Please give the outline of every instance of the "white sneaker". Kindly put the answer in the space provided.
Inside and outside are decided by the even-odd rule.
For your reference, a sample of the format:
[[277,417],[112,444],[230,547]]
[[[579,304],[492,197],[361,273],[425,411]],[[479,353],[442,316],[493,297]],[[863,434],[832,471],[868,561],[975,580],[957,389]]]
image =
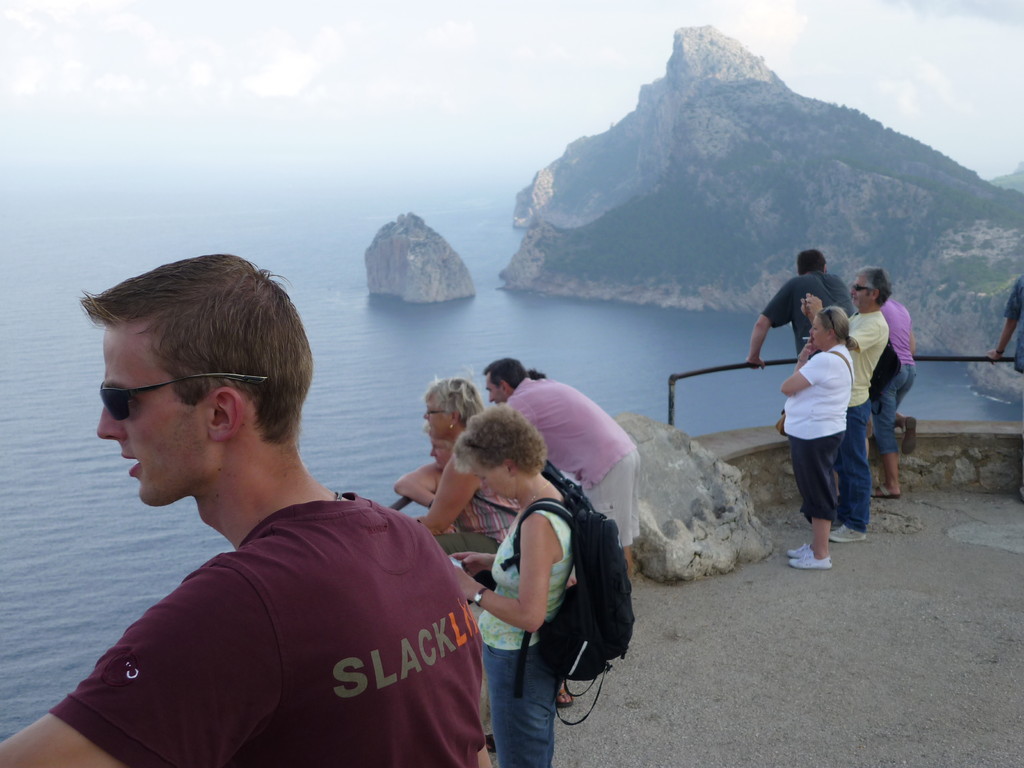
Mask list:
[[830,557],[826,557],[822,559],[816,559],[812,553],[807,556],[800,558],[794,558],[789,560],[789,565],[794,568],[801,569],[819,569],[826,570],[832,568],[832,562]]
[[863,541],[866,540],[866,533],[860,532],[849,528],[844,524],[832,531],[828,537],[830,542],[843,543]]
[[812,550],[809,544],[805,543],[800,547],[796,549],[787,550],[787,555],[789,558],[800,559],[812,553]]

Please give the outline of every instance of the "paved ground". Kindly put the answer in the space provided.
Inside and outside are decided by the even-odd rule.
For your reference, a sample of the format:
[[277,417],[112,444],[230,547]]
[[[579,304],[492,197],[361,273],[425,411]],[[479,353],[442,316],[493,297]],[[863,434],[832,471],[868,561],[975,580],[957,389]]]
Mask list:
[[[556,767],[563,768],[833,766],[1023,766],[1024,760],[1024,506],[1018,497],[929,493],[874,504],[873,514],[881,522],[887,509],[921,530],[911,533],[870,532],[866,543],[833,544],[833,570],[806,573],[789,568],[782,552],[808,540],[809,528],[794,510],[770,524],[778,554],[727,575],[673,586],[639,580],[633,591],[637,624],[632,649],[608,676],[596,710],[585,723],[572,727],[556,724]],[[583,700],[565,713],[578,718]]]

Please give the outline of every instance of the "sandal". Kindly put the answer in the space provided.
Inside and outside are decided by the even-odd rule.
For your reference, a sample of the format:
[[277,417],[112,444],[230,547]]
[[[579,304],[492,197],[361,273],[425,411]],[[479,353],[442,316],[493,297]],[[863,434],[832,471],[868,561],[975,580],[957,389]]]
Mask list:
[[890,492],[883,486],[879,486],[872,494],[872,498],[887,499],[898,499],[901,497],[901,493],[896,493],[894,494]]
[[561,709],[571,707],[573,704],[573,697],[569,694],[563,685],[556,696],[556,708]]

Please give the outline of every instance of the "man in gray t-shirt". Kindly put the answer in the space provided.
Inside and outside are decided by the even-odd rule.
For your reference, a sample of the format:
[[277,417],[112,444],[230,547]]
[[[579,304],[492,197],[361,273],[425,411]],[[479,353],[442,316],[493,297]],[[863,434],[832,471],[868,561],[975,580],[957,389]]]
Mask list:
[[818,250],[813,249],[800,252],[797,257],[797,276],[786,282],[769,302],[756,321],[751,334],[749,353],[746,360],[753,367],[763,368],[765,364],[760,355],[763,344],[769,330],[791,323],[795,339],[796,353],[800,354],[809,333],[810,322],[803,314],[801,302],[808,293],[819,298],[825,307],[835,305],[840,306],[850,316],[853,312],[849,290],[840,278],[827,273],[825,256]]

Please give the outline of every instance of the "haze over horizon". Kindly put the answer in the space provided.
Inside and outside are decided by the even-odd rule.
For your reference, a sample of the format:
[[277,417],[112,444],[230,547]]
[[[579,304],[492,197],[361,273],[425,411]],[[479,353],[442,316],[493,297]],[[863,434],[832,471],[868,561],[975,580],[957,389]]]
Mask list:
[[635,108],[640,87],[664,76],[676,28],[712,25],[764,60],[789,88],[802,95],[858,109],[884,125],[923,142],[987,179],[1012,173],[1024,156],[1019,134],[1024,109],[1010,78],[1024,69],[1024,3],[1002,0],[697,0],[680,9],[672,0],[521,2],[516,3],[384,0],[367,6],[296,0],[287,6],[136,0],[2,0],[1,12],[0,167],[10,194],[32,169],[157,173],[173,168],[194,172],[240,169],[350,175],[354,179],[399,175],[413,184],[486,174],[521,187],[579,137],[601,133]]

